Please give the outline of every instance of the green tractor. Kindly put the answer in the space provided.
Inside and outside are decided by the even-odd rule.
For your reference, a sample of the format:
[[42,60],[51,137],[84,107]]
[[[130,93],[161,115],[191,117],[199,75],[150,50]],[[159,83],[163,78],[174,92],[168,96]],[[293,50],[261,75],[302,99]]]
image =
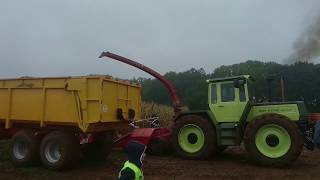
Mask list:
[[171,137],[173,146],[178,155],[184,158],[195,159],[204,159],[217,152],[222,151],[229,146],[240,146],[243,142],[246,149],[255,161],[263,165],[272,166],[281,166],[286,165],[294,161],[300,154],[304,146],[310,150],[314,149],[314,134],[320,134],[320,125],[317,123],[319,130],[315,130],[315,122],[306,121],[307,113],[303,101],[289,102],[283,102],[257,101],[249,95],[249,86],[251,79],[249,75],[212,79],[207,81],[208,85],[208,108],[205,110],[182,112],[180,100],[173,85],[159,73],[148,67],[130,59],[108,52],[103,52],[100,57],[107,57],[130,65],[140,69],[150,74],[162,82],[169,92],[172,99],[175,110],[174,125]]
[[240,76],[230,77],[207,80],[208,84],[208,109],[199,111],[182,112],[176,117],[173,132],[173,141],[174,147],[178,155],[185,158],[196,159],[204,159],[216,152],[222,151],[229,146],[240,146],[243,142],[246,149],[254,160],[262,165],[275,166],[280,166],[285,165],[293,161],[299,156],[305,143],[309,149],[313,148],[312,136],[308,132],[309,128],[303,118],[307,114],[303,102],[255,102],[249,97],[248,85],[251,79],[249,75]]

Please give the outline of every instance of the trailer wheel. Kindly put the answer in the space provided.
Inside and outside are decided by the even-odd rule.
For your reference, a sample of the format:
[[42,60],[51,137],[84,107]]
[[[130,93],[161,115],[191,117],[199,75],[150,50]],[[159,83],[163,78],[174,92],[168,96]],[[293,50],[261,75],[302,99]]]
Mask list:
[[207,158],[216,151],[217,144],[216,139],[216,133],[215,129],[209,121],[209,120],[197,115],[187,115],[182,117],[177,120],[173,129],[173,146],[178,156],[185,158],[192,159],[203,159]]
[[91,161],[89,160],[98,161],[105,161],[110,153],[113,147],[113,142],[112,135],[108,134],[99,134],[94,136],[94,141],[92,144],[88,144],[84,147],[82,148],[82,152],[84,156],[85,159]]
[[12,138],[9,147],[9,154],[10,158],[14,165],[19,166],[26,166],[36,162],[38,159],[39,140],[35,135],[34,137],[34,132],[31,130],[19,130]]
[[249,124],[246,128],[245,134],[244,141],[246,148],[253,160],[262,165],[280,167],[288,164],[296,160],[301,153],[303,148],[303,137],[300,130],[297,125],[286,118],[278,115],[269,114],[261,116],[249,123]]
[[57,170],[63,170],[70,167],[79,160],[80,156],[80,150],[79,139],[74,136],[74,134],[57,131],[55,131],[46,135],[43,139],[40,146],[40,153],[42,162],[44,166],[50,169]]

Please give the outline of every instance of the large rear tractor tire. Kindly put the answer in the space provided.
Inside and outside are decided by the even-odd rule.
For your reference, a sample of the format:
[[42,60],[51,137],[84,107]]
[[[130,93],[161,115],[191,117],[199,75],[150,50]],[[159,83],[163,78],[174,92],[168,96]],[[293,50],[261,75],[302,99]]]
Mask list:
[[84,156],[85,160],[98,162],[102,162],[106,160],[111,151],[113,147],[113,142],[112,135],[103,133],[105,134],[98,134],[94,136],[94,142],[91,144],[87,144],[84,148],[83,146],[82,152]]
[[9,155],[11,160],[15,166],[20,166],[18,167],[30,165],[38,161],[39,159],[39,152],[38,154],[39,148],[39,138],[35,136],[33,131],[31,130],[20,130],[13,136],[10,142],[9,149]]
[[250,155],[254,161],[262,165],[269,166],[279,167],[287,165],[291,163],[296,160],[301,153],[303,148],[303,138],[302,134],[300,130],[296,124],[285,117],[279,115],[269,114],[267,115],[263,115],[250,122],[246,128],[244,139],[245,146]]
[[208,119],[202,117],[197,115],[187,115],[182,117],[177,120],[173,129],[173,146],[178,156],[189,159],[204,159],[208,158],[211,154],[215,152],[217,147],[216,134],[215,129]]
[[57,170],[63,170],[69,168],[70,168],[79,160],[80,156],[80,147],[79,138],[78,138],[72,133],[62,132],[58,131],[54,131],[46,135],[43,139],[40,146],[40,154],[42,162],[44,166],[50,169]]

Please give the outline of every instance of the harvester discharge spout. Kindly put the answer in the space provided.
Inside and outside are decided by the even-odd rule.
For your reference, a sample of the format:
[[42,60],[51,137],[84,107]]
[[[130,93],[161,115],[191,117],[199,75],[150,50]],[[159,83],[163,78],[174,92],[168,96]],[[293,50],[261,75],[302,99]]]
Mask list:
[[105,57],[109,57],[110,58],[124,63],[135,67],[151,75],[162,82],[169,92],[172,100],[175,112],[175,113],[179,113],[181,110],[181,103],[180,99],[177,94],[177,92],[175,88],[171,82],[164,77],[164,76],[152,69],[133,60],[114,54],[110,52],[102,52],[99,58]]

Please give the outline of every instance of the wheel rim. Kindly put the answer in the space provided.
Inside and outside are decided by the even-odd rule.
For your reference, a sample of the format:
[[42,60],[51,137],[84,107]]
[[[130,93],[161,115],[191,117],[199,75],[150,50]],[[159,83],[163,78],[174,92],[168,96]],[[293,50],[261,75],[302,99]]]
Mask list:
[[48,161],[49,162],[53,164],[59,161],[61,157],[61,149],[59,145],[57,143],[53,142],[48,142],[44,150],[45,152],[44,151],[45,156]]
[[261,127],[258,131],[255,138],[255,142],[256,146],[260,152],[261,153],[265,156],[269,157],[270,158],[277,158],[281,157],[286,154],[289,150],[291,146],[291,139],[289,134],[286,129],[278,125],[274,124],[269,124]]
[[20,141],[15,141],[13,145],[13,153],[14,157],[20,160],[24,159],[27,155],[28,151],[28,143],[22,140],[18,140]]
[[191,153],[195,153],[199,151],[204,145],[204,141],[205,137],[203,132],[201,128],[200,127],[193,124],[187,124],[181,128],[178,135],[178,139],[180,147],[186,152]]

